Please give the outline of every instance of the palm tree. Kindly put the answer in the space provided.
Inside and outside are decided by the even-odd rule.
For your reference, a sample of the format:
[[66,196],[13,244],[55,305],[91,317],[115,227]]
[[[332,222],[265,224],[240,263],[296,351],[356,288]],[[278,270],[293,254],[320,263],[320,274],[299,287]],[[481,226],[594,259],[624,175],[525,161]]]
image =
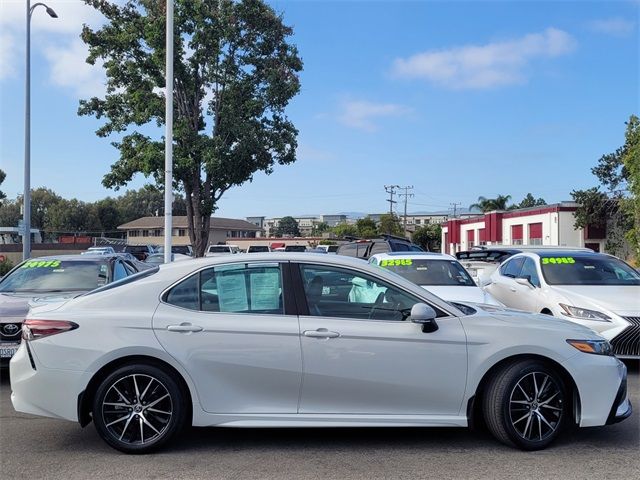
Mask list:
[[484,213],[495,210],[506,210],[509,208],[507,204],[512,197],[509,195],[499,195],[493,199],[487,198],[483,196],[479,196],[477,202],[469,206],[469,210],[477,209]]

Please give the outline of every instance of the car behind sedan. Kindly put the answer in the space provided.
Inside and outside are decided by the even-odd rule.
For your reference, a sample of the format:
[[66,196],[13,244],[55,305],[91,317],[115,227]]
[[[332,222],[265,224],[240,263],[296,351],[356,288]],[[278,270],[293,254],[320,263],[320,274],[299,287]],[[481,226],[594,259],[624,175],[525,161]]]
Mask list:
[[119,254],[104,254],[97,255],[66,255],[42,257],[28,260],[19,264],[0,280],[0,365],[6,366],[9,359],[18,348],[21,338],[21,326],[32,302],[47,302],[51,297],[62,298],[70,298],[139,272],[141,263],[124,260]]
[[[598,426],[622,420],[632,413],[626,393],[626,367],[612,355],[608,342],[591,330],[568,321],[488,306],[478,307],[448,303],[399,276],[353,258],[286,252],[278,254],[240,254],[164,265],[73,299],[32,309],[22,330],[25,340],[11,362],[12,403],[17,411],[78,421],[83,426],[93,421],[100,436],[112,447],[128,453],[144,453],[165,445],[184,425],[242,427],[466,426],[482,416],[496,439],[529,451],[546,447],[569,425]],[[356,286],[378,292],[374,301],[356,301],[351,293]]]
[[624,262],[610,255],[584,251],[545,251],[519,253],[507,260],[493,273],[485,290],[509,307],[552,315],[579,323],[596,331],[611,342],[617,355],[624,358],[640,358],[640,274]]

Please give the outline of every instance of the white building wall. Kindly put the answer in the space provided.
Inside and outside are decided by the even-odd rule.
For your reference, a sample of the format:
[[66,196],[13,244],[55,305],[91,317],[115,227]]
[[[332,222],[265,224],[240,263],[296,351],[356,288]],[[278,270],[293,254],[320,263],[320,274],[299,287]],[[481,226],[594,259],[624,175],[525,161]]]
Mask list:
[[467,250],[472,247],[467,240],[468,231],[474,231],[474,238],[473,245],[479,245],[479,230],[485,227],[485,223],[483,219],[483,221],[466,224],[461,224],[461,230],[460,247],[461,251]]
[[567,246],[584,247],[584,229],[577,229],[574,227],[575,219],[574,212],[562,211],[558,213],[560,216],[559,241],[558,246]]
[[558,245],[558,213],[554,212],[541,214],[528,216],[523,216],[512,218],[503,218],[502,229],[503,229],[502,242],[505,245],[513,245],[513,240],[511,236],[512,231],[511,227],[515,225],[523,225],[523,245],[529,245],[529,224],[542,223],[542,245]]

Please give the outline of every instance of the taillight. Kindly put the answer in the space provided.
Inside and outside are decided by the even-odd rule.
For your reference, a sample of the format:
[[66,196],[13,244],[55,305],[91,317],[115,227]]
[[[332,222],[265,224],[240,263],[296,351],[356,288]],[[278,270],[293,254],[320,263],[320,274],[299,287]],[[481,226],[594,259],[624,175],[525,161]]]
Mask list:
[[22,338],[25,340],[33,340],[73,330],[78,328],[78,324],[69,321],[49,320],[26,319],[22,326]]

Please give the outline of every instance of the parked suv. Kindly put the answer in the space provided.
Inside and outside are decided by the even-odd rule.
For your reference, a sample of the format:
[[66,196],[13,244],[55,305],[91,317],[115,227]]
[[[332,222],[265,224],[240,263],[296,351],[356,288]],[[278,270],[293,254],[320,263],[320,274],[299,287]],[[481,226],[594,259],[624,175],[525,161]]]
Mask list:
[[371,239],[357,239],[353,238],[351,242],[340,245],[337,250],[337,254],[359,258],[367,260],[371,256],[375,254],[394,252],[420,252],[424,251],[421,247],[415,244],[406,238],[389,235],[383,235],[379,238]]

